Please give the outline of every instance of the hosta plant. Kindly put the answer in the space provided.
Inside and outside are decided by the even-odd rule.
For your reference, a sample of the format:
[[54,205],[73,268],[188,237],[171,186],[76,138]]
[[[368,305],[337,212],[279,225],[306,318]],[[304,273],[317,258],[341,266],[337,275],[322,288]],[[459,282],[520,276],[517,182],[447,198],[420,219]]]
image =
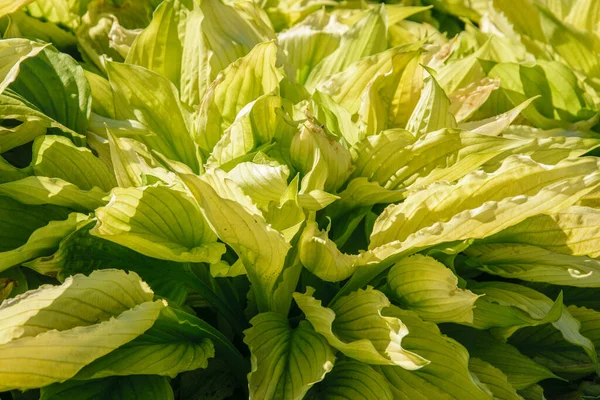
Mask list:
[[0,0],[0,311],[0,397],[18,399],[212,399],[523,400],[600,398],[597,348],[600,344],[600,159],[596,150],[600,145],[600,6],[593,0],[403,1],[391,4],[321,0],[268,0],[264,2],[205,0]]

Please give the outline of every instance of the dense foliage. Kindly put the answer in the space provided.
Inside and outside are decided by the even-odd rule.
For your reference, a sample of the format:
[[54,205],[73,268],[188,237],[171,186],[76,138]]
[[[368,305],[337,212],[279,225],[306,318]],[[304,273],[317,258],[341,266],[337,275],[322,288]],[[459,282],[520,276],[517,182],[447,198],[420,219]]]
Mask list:
[[417,0],[385,5],[355,1],[303,0],[228,1],[201,0],[0,0],[0,301],[0,397],[18,399],[284,399],[523,400],[600,398],[598,348],[600,341],[600,160],[593,149],[600,147],[600,2],[593,0]]

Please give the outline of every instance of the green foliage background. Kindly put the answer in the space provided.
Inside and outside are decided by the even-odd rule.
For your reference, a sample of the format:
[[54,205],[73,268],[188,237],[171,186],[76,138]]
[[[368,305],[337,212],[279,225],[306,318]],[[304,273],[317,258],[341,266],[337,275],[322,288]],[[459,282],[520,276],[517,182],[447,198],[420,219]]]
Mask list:
[[600,344],[600,127],[600,2],[593,0],[409,0],[380,4],[361,1],[301,0],[0,0],[0,301],[0,397],[10,399],[282,399],[523,400],[600,398],[597,348]]

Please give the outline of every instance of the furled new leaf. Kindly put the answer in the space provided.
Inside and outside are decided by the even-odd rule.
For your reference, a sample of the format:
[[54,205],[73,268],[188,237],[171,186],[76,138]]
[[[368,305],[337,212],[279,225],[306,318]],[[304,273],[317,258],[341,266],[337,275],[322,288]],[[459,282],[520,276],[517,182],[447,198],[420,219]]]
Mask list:
[[447,322],[473,322],[473,308],[478,296],[468,290],[458,288],[458,279],[450,269],[440,262],[431,257],[420,255],[415,255],[406,258],[395,264],[388,273],[388,284],[392,293],[398,299],[400,307],[417,312],[422,319],[438,323]]

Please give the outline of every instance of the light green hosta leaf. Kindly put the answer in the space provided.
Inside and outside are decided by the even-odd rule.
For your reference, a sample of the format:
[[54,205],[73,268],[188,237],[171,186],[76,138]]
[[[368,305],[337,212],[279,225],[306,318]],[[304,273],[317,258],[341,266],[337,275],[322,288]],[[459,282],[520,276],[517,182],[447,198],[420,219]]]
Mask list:
[[388,119],[393,126],[406,126],[420,99],[421,93],[424,86],[423,77],[424,69],[421,64],[423,55],[418,55],[413,58],[405,67],[399,80],[395,86],[393,96],[391,99],[388,111]]
[[295,177],[277,202],[269,204],[265,217],[266,221],[275,229],[283,234],[287,242],[291,242],[299,231],[306,218],[302,205],[298,195],[298,177]]
[[68,398],[74,400],[91,400],[99,398],[110,400],[117,400],[128,398],[142,397],[147,400],[174,400],[174,396],[173,391],[166,377],[147,375],[134,376],[114,377],[89,381],[81,381],[71,380],[64,383],[53,384],[41,389],[40,400],[58,400]]
[[[216,193],[216,194],[224,199],[230,200],[235,202],[247,212],[252,215],[262,216],[264,214],[258,208],[251,198],[234,182],[228,178],[227,173],[219,169],[209,170],[201,176],[201,181],[207,183]],[[189,188],[188,183],[192,183],[196,180],[188,174],[179,174],[181,175],[189,177],[188,181],[183,180]],[[196,192],[192,192],[193,195]]]
[[415,311],[425,320],[438,323],[447,322],[473,322],[473,308],[478,296],[467,290],[458,288],[458,279],[451,270],[443,264],[431,257],[420,255],[415,255],[406,258],[395,264],[388,273],[388,284],[392,293],[398,298],[399,303],[403,308]]
[[184,50],[183,42],[185,37],[186,25],[188,21],[188,15],[194,8],[194,0],[168,0],[161,3],[154,13],[150,23],[135,40],[126,58],[126,62],[132,64],[144,67],[157,73],[169,79],[179,89],[181,78],[181,62]]
[[[388,189],[407,189],[424,186],[442,180],[452,182],[462,177],[498,156],[518,148],[528,142],[499,138],[495,138],[475,133],[444,129],[438,131],[425,134],[413,143],[408,143],[396,152],[394,156],[390,156],[389,150],[406,143],[403,136],[399,136],[397,141],[391,138],[394,142],[387,146],[382,134],[380,138],[367,138],[356,151],[356,169],[352,176],[365,176]],[[394,157],[400,156],[399,160]]]
[[109,81],[103,77],[89,71],[85,71],[84,74],[90,86],[92,94],[92,121],[90,121],[90,130],[92,130],[93,120],[94,115],[96,114],[106,118],[115,119],[115,111],[113,101],[113,93]]
[[335,217],[355,208],[370,206],[377,204],[388,203],[394,203],[403,200],[408,192],[404,189],[393,190],[384,188],[378,182],[371,182],[365,177],[360,177],[351,180],[343,191],[339,193],[339,200],[328,209],[330,216]]
[[343,137],[349,145],[353,145],[364,137],[365,132],[361,132],[359,127],[350,114],[346,109],[337,103],[328,95],[317,90],[313,94],[311,100],[312,111],[316,120],[321,122],[331,133],[341,138]]
[[[485,58],[489,54],[492,40],[488,39],[488,41],[480,47],[473,53],[459,59],[451,59],[446,61],[445,65],[439,68],[438,74],[435,75],[443,91],[448,95],[466,87],[470,84],[479,81],[485,77],[485,73],[480,63],[480,58]],[[445,53],[442,49],[442,58]]]
[[[417,141],[410,132],[400,129],[392,129],[380,133],[380,134],[367,137],[358,143],[351,149],[352,161],[355,167],[351,177],[366,177],[370,182],[374,181],[384,185],[397,170],[394,165],[397,160],[391,163],[391,157],[403,151]],[[405,157],[398,157],[399,160]]]
[[[107,70],[114,97],[115,118],[126,120],[137,120],[155,134],[151,136],[140,136],[139,140],[152,149],[171,159],[184,162],[196,173],[199,169],[199,161],[195,144],[191,134],[191,116],[186,108],[179,100],[179,96],[174,85],[165,78],[145,68],[132,65],[115,63],[107,63]],[[152,87],[148,86],[147,82],[152,82]]]
[[[596,139],[583,137],[568,137],[569,132],[559,129],[548,132],[556,131],[556,133],[549,134],[548,137],[542,137],[546,132],[534,129],[529,133],[529,127],[519,127],[514,125],[504,129],[502,137],[513,139],[526,139],[528,143],[500,155],[486,163],[486,167],[494,166],[499,161],[507,157],[510,153],[517,154],[529,155],[536,161],[545,164],[555,164],[567,158],[576,158],[581,156],[596,148],[600,145],[600,141]],[[535,137],[530,137],[532,132]]]
[[429,361],[415,353],[408,351],[402,347],[402,340],[409,332],[407,328],[399,318],[387,317],[382,313],[383,309],[391,305],[389,301],[384,294],[370,287],[365,290],[360,289],[346,296],[341,297],[328,307],[321,306],[321,301],[313,297],[314,289],[308,287],[305,294],[294,293],[294,299],[316,331],[324,336],[331,345],[346,355],[359,361],[371,364],[388,365],[396,365],[409,370],[419,369],[429,364]]
[[260,43],[274,39],[274,33],[268,25],[259,16],[262,12],[258,6],[252,3],[240,4],[225,4],[220,0],[208,0],[198,2],[199,7],[190,14],[184,34],[183,49],[183,56],[181,70],[182,79],[181,84],[182,97],[185,102],[195,107],[200,103],[211,82],[217,78],[217,74],[239,58],[247,55],[254,47]]
[[[145,284],[136,273],[129,273],[119,270],[104,270],[93,272],[89,277],[79,274],[67,278],[61,286],[53,286],[47,285],[35,290],[29,291],[4,303],[0,309],[2,315],[0,343],[5,344],[17,339],[36,336],[53,330],[64,331],[80,326],[87,326],[108,320],[140,304],[153,301],[153,291]],[[84,294],[86,298],[86,302],[75,301]]]
[[[129,138],[151,137],[156,135],[145,126],[136,120],[118,120],[104,117],[104,116],[92,113],[88,130],[89,131],[105,139],[108,139],[107,129],[109,130],[118,137]],[[107,95],[112,99],[113,95],[109,86]]]
[[120,138],[112,134],[112,129],[106,127],[107,132],[110,158],[114,173],[119,187],[139,187],[143,186],[143,175],[147,173],[151,173],[153,170],[146,161],[136,150],[136,144],[139,142],[133,142],[124,138]]
[[506,375],[503,374],[501,370],[486,362],[477,358],[471,358],[469,361],[469,369],[477,378],[493,395],[493,399],[504,400],[523,400],[517,393],[514,387],[511,386],[508,381]]
[[287,189],[287,178],[289,174],[289,170],[287,166],[266,162],[244,162],[237,165],[228,173],[228,178],[234,182],[259,206],[265,206],[271,201],[279,201],[281,197]]
[[506,112],[484,120],[472,121],[460,124],[459,128],[471,131],[471,132],[483,134],[491,136],[498,136],[518,117],[520,113],[528,107],[536,98],[531,98],[524,101],[520,104],[512,109]]
[[591,158],[564,161],[554,166],[538,164],[525,157],[511,157],[504,162],[502,167],[492,174],[473,172],[452,185],[437,183],[408,197],[402,204],[388,207],[378,218],[374,225],[369,251],[362,253],[356,263],[360,266],[349,282],[337,295],[340,296],[365,285],[394,262],[421,249],[442,243],[487,237],[520,222],[533,215],[556,212],[571,205],[598,185],[600,177],[597,171],[596,161]]
[[463,122],[473,115],[477,109],[483,105],[489,97],[492,92],[500,87],[500,81],[497,79],[484,78],[479,81],[474,82],[464,87],[449,94],[450,106],[449,110],[451,114],[455,116],[457,123]]
[[492,137],[480,134],[455,130],[442,130],[425,134],[415,141],[408,140],[406,131],[386,131],[380,135],[368,137],[352,150],[355,168],[352,177],[362,176],[378,183],[388,189],[403,189],[423,186],[439,180],[455,181],[501,154],[517,149],[521,146],[526,145],[528,141],[523,141]]
[[329,229],[323,231],[319,230],[317,223],[313,221],[308,221],[303,231],[298,244],[298,249],[300,260],[304,266],[315,275],[325,281],[332,282],[338,282],[346,279],[352,275],[355,270],[354,263],[356,256],[341,253],[334,242],[328,238]]
[[[427,227],[438,229],[438,221],[443,221],[442,225],[447,224],[463,212],[470,210],[479,214],[485,211],[483,207],[477,208],[485,204],[489,206],[495,202],[508,201],[526,206],[530,199],[544,195],[547,199],[544,211],[560,210],[563,203],[573,202],[572,198],[581,196],[587,191],[581,187],[575,188],[575,181],[590,180],[589,190],[597,185],[596,181],[600,176],[595,171],[598,162],[592,158],[585,158],[574,160],[566,160],[554,166],[548,166],[537,163],[527,157],[509,157],[495,173],[474,172],[465,176],[455,184],[435,183],[407,198],[405,202],[398,205],[388,207],[380,216],[376,222],[370,245],[371,250],[395,240],[405,241],[411,234]],[[480,229],[486,229],[485,235],[476,231],[467,231],[470,238],[489,236],[489,230],[500,230],[526,218],[523,214],[513,216],[516,221],[506,218],[499,218],[500,206],[495,206],[495,212],[490,209],[490,213],[495,215],[491,224],[499,226],[493,228],[488,226],[483,214],[479,217]],[[551,192],[568,184],[573,194],[562,191],[564,198],[559,202],[552,204],[558,198],[548,199]],[[452,240],[460,240],[464,237],[455,237],[455,231],[451,234]],[[425,209],[434,210],[424,214]],[[511,214],[517,209],[512,207]]]
[[18,11],[10,15],[10,34],[8,28],[4,35],[5,38],[12,37],[16,38],[21,37],[35,38],[44,42],[50,43],[58,49],[64,51],[70,47],[78,44],[74,34],[61,28],[53,23],[47,21],[43,21],[33,17],[22,11]]
[[326,182],[329,175],[329,171],[326,162],[321,155],[321,150],[317,148],[315,150],[312,168],[304,176],[301,181],[301,188],[298,197],[302,206],[308,210],[315,211],[319,210],[336,201],[339,197],[330,193],[323,191]]
[[595,2],[588,0],[577,0],[571,4],[565,5],[559,8],[558,5],[551,1],[548,5],[551,12],[561,20],[564,20],[578,29],[590,31],[596,31],[596,35],[598,32],[598,22],[600,22],[600,10]]
[[318,211],[337,201],[340,197],[324,191],[322,190],[312,190],[307,193],[299,193],[299,202],[302,207],[307,210],[312,211]]
[[328,95],[337,103],[344,107],[352,116],[359,112],[365,91],[372,85],[375,78],[380,75],[384,75],[392,72],[393,67],[397,68],[397,73],[400,75],[405,66],[414,58],[417,52],[412,49],[413,46],[400,46],[366,57],[362,58],[349,66],[340,72],[319,83],[317,87],[317,92],[321,92]]
[[22,96],[43,113],[55,121],[80,134],[86,133],[91,107],[91,91],[82,68],[68,54],[60,53],[52,47],[46,47],[35,57],[24,60],[19,66],[20,71],[16,79],[11,83],[10,88]]
[[402,4],[386,4],[386,9],[388,12],[388,24],[393,25],[412,16],[416,14],[421,13],[434,7],[432,6],[406,6]]
[[244,341],[250,348],[252,363],[252,369],[249,375],[250,399],[301,399],[314,384],[321,381],[333,367],[335,357],[332,350],[323,337],[316,333],[308,322],[302,320],[297,328],[291,328],[286,317],[277,313],[270,312],[258,314],[251,321],[252,327],[244,332],[245,336]]
[[37,139],[34,144],[32,165],[35,175],[53,178],[59,178],[76,186],[83,190],[90,190],[97,188],[107,192],[117,184],[114,174],[105,163],[98,158],[88,148],[77,147],[67,138],[60,136],[49,135]]
[[339,45],[342,34],[348,29],[346,25],[342,24],[324,10],[320,10],[308,16],[304,20],[285,31],[278,34],[277,38],[283,50],[287,55],[287,59],[290,64],[295,70],[295,78],[298,83],[303,84],[306,80],[315,66],[324,58],[331,54]]
[[493,301],[488,301],[483,297],[478,299],[475,305],[473,323],[468,325],[478,329],[490,329],[493,334],[503,340],[515,331],[524,327],[541,325],[557,321],[560,317],[562,312],[562,293],[560,293],[555,302],[551,303],[551,309],[546,313],[535,315],[510,305],[506,305]]
[[502,282],[490,282],[488,283],[478,283],[469,287],[473,292],[483,295],[477,302],[474,311],[474,320],[472,326],[478,329],[484,329],[495,328],[492,332],[497,337],[505,339],[521,328],[528,326],[537,326],[558,321],[562,315],[562,292],[555,302],[541,293],[525,286]]
[[343,185],[352,172],[353,167],[351,163],[351,153],[338,141],[329,135],[319,126],[314,121],[309,119],[302,126],[300,130],[294,137],[291,144],[290,153],[293,167],[307,175],[316,163],[317,152],[325,165],[326,173],[326,177],[323,189],[328,192],[334,192]]
[[54,206],[37,206],[25,205],[3,196],[0,199],[0,225],[4,234],[2,246],[0,248],[0,271],[22,263],[34,258],[49,254],[58,247],[61,240],[77,229],[79,224],[89,219],[87,215],[76,213],[68,214],[68,210]]
[[274,41],[256,45],[250,53],[234,62],[219,74],[203,98],[196,120],[196,140],[204,151],[211,152],[228,127],[232,125],[236,117],[243,107],[265,94],[278,94],[279,88],[279,83],[284,76],[277,66],[277,47]]
[[0,93],[2,93],[10,84],[16,80],[20,70],[20,64],[29,58],[35,57],[41,53],[48,45],[34,42],[24,39],[8,39],[0,41]]
[[283,235],[269,226],[262,215],[248,199],[244,199],[240,188],[231,181],[221,175],[215,175],[215,180],[208,182],[191,175],[182,175],[182,178],[196,199],[205,218],[221,240],[233,248],[242,260],[246,269],[249,280],[253,284],[257,305],[260,312],[273,311],[279,311],[274,308],[275,302],[273,295],[278,280],[284,268],[284,262],[290,246]]
[[273,139],[278,140],[293,136],[297,130],[294,124],[287,121],[287,115],[280,111],[291,108],[291,103],[276,95],[266,94],[248,104],[238,113],[230,127],[225,130],[223,135],[213,149],[206,163],[207,168],[214,168],[241,160],[254,150],[270,144]]
[[358,112],[358,123],[361,131],[366,135],[374,135],[379,133],[385,129],[387,124],[387,104],[383,99],[381,95],[382,90],[389,88],[389,82],[394,78],[393,71],[383,75],[378,75],[372,80],[362,96],[362,100],[360,108]]
[[140,188],[113,188],[111,199],[107,206],[96,210],[98,222],[91,234],[117,243],[151,257],[182,262],[207,262],[212,263],[218,261],[225,250],[224,246],[216,242],[217,237],[204,218],[200,209],[196,206],[193,198],[185,192],[162,186],[149,186]]
[[[532,289],[523,286],[510,283],[500,282],[488,282],[484,283],[480,283],[470,289],[476,293],[485,295],[484,299],[489,302],[495,302],[503,306],[515,307],[527,313],[534,318],[541,320],[550,313],[554,307],[551,300],[544,295]],[[544,329],[558,330],[564,339],[568,342],[583,349],[593,362],[597,366],[597,357],[595,348],[591,340],[584,336],[580,332],[580,323],[569,312],[565,306],[562,306],[562,314],[559,319],[552,323],[552,328],[541,327]],[[517,330],[514,328],[504,329],[501,335],[508,337]],[[544,323],[537,326],[545,325]]]
[[[306,193],[315,190],[323,190],[329,175],[328,166],[322,156],[322,152],[317,146],[314,150],[312,165],[308,172],[302,177],[300,193]],[[310,167],[304,163],[305,168]],[[302,162],[301,158],[298,157],[300,162]],[[297,141],[301,143],[302,145],[302,141]],[[306,153],[309,154],[308,150]]]
[[595,56],[600,48],[600,39],[593,32],[577,30],[568,25],[563,23],[546,8],[540,5],[536,5],[539,14],[546,40],[570,67],[574,68],[581,71],[591,77],[600,77],[600,63]]
[[475,259],[470,260],[476,268],[487,273],[508,278],[536,282],[543,282],[557,285],[581,287],[600,287],[600,261],[584,256],[574,256],[557,253],[538,247],[519,244],[490,244],[472,246],[465,250],[465,254]]
[[306,88],[312,93],[319,83],[329,76],[344,70],[353,63],[364,57],[378,53],[385,50],[387,44],[385,39],[387,30],[387,14],[383,4],[368,11],[363,18],[358,21],[347,31],[343,34],[338,48],[314,67],[306,82]]
[[6,18],[8,23],[8,27],[4,33],[4,38],[22,38],[24,37],[37,40],[38,41],[50,43],[61,51],[68,51],[69,48],[77,45],[77,40],[74,34],[50,22],[41,20],[33,17],[23,11],[17,11]]
[[151,328],[130,342],[84,367],[73,379],[78,380],[87,380],[112,376],[139,375],[161,375],[173,378],[179,373],[207,367],[209,358],[214,357],[215,353],[213,342],[190,324],[178,320],[175,314],[169,309],[163,309]]
[[419,370],[409,371],[402,368],[393,366],[384,366],[380,368],[381,373],[387,378],[394,395],[394,399],[405,400],[429,400],[433,398],[443,400],[458,400],[467,399],[482,400],[490,398],[489,394],[481,389],[468,371],[469,355],[465,348],[451,338],[441,334],[438,327],[434,323],[422,321],[417,314],[411,311],[402,310],[397,307],[392,307],[385,310],[385,315],[393,316],[399,318],[407,325],[409,333],[403,340],[403,344],[406,348],[420,354],[432,362]]
[[66,207],[79,212],[92,212],[97,208],[105,205],[107,201],[103,200],[108,194],[95,187],[89,190],[82,190],[76,186],[59,178],[53,178],[33,176],[29,176],[22,179],[0,184],[0,194],[4,195],[25,204],[39,205],[48,204],[59,206]]
[[452,327],[449,332],[464,345],[472,357],[476,357],[491,364],[502,371],[506,376],[510,385],[518,390],[524,389],[533,385],[544,379],[555,378],[559,378],[545,367],[537,363],[530,358],[522,354],[513,346],[495,338],[487,332],[477,330],[458,327]]
[[[166,304],[161,301],[152,302],[153,292],[134,274],[116,270],[95,271],[89,278],[80,274],[68,279],[60,286],[43,286],[39,289],[28,292],[2,304],[0,311],[3,323],[7,328],[2,338],[0,362],[1,390],[35,388],[70,379],[88,364],[136,338],[150,328]],[[80,299],[85,292],[86,302],[73,302],[74,298]],[[62,301],[68,303],[68,307],[61,306]],[[62,368],[55,368],[58,362]]]
[[79,25],[80,3],[79,1],[66,0],[36,0],[27,6],[27,11],[34,17],[47,20],[56,24],[61,24],[73,28]]
[[4,16],[8,14],[14,13],[33,1],[34,0],[0,0],[0,16]]
[[337,7],[337,3],[330,0],[277,0],[267,2],[264,7],[267,15],[274,27],[278,32],[290,27],[298,26],[307,19],[319,12],[321,8],[324,12],[324,7],[329,6]]
[[450,111],[450,107],[451,103],[446,94],[434,77],[430,75],[421,94],[419,101],[406,125],[406,129],[412,133],[415,137],[419,137],[426,133],[435,131],[445,128],[456,128],[456,122],[455,118]]
[[549,213],[533,216],[488,238],[482,239],[481,243],[515,243],[540,247],[555,252],[577,256],[587,255],[592,258],[600,257],[600,247],[597,242],[600,237],[600,210],[578,206],[572,206],[553,213]]
[[[183,8],[180,1],[173,4],[181,13],[169,16],[176,19],[184,17],[172,32],[173,37],[171,41],[174,46],[174,50],[163,49],[165,56],[159,61],[159,66],[170,64],[167,57],[168,53],[176,53],[175,61],[176,69],[170,78],[179,89],[182,101],[193,108],[197,108],[211,83],[220,69],[215,72],[211,67],[211,60],[215,59],[203,32],[209,29],[210,20],[206,21],[200,7],[212,4],[221,5],[220,1],[196,2],[185,0]],[[156,43],[160,41],[161,30],[157,30]],[[165,42],[167,48],[171,44]],[[235,58],[227,61],[233,62]]]
[[529,0],[522,1],[512,0],[494,0],[493,5],[496,9],[502,12],[515,27],[519,31],[535,40],[544,41],[545,37],[541,24],[539,13],[535,6],[533,1]]
[[352,400],[371,399],[390,400],[394,399],[393,393],[390,386],[383,376],[376,372],[374,368],[366,364],[360,362],[349,360],[338,361],[330,373],[328,373],[323,382],[317,385],[307,394],[307,399],[312,400],[326,400],[345,399]]
[[521,104],[526,100],[536,96],[542,96],[534,101],[532,106],[522,110],[523,116],[536,126],[542,128],[569,127],[572,123],[594,117],[594,112],[589,109],[582,91],[577,84],[576,75],[565,65],[557,62],[538,60],[536,67],[529,67],[514,63],[501,63],[494,65],[488,73],[488,77],[501,79],[501,90],[514,105]]

